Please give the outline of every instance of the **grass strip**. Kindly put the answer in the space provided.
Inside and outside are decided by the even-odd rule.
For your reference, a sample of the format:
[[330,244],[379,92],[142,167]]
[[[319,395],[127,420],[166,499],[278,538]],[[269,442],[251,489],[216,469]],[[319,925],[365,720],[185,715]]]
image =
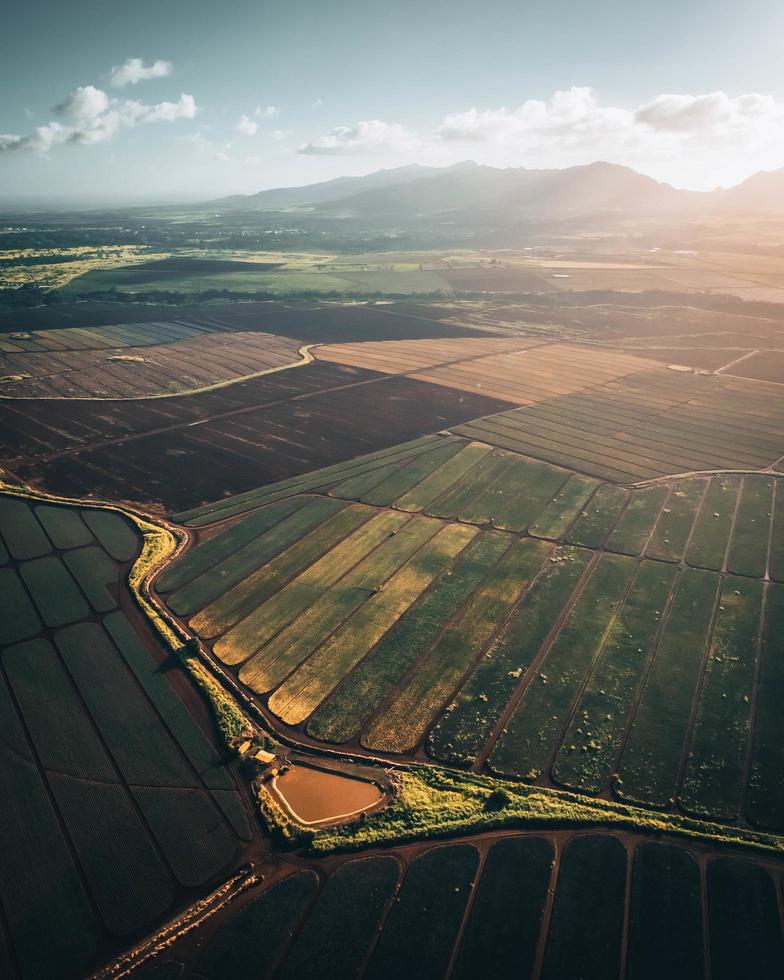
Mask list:
[[588,477],[572,475],[550,502],[538,515],[528,528],[529,534],[553,540],[557,540],[563,537],[577,518],[599,485],[598,481]]
[[444,627],[461,609],[493,565],[509,547],[507,536],[491,532],[480,532],[455,563],[408,612],[404,614],[378,644],[338,686],[328,699],[322,703],[308,723],[307,730],[310,735],[321,740],[338,743],[346,742],[357,736],[390,690],[400,682],[411,665],[431,647]]
[[[542,575],[522,598],[499,635],[492,643],[445,713],[430,733],[428,740],[428,753],[446,764],[466,767],[473,764],[513,694],[588,565],[590,552],[564,547],[554,554]],[[548,555],[543,543],[537,560],[542,563]]]
[[662,813],[610,800],[589,797],[563,790],[544,788],[433,766],[412,765],[396,774],[398,792],[386,808],[368,817],[366,821],[321,830],[311,839],[310,848],[317,854],[363,849],[371,846],[396,844],[518,828],[526,829],[605,828],[610,831],[652,832],[703,842],[713,847],[726,846],[773,857],[784,855],[784,841],[778,836],[691,818],[677,813]]
[[727,576],[724,582],[712,638],[681,795],[681,804],[688,812],[717,819],[735,819],[738,814],[744,779],[744,762],[750,730],[751,704],[764,583],[735,576]]
[[711,479],[699,514],[697,518],[685,558],[687,563],[691,566],[719,571],[723,568],[727,545],[731,533],[737,498],[741,483],[740,477],[726,476],[718,476]]
[[605,544],[609,551],[632,556],[640,555],[644,549],[668,492],[667,486],[655,486],[633,492],[626,508]]
[[647,663],[652,653],[663,614],[676,577],[676,568],[655,562],[642,562],[638,566],[630,589],[608,633],[590,677],[575,709],[552,769],[552,775],[558,784],[586,793],[599,793],[610,781],[614,760],[621,745],[630,712]]
[[583,510],[580,516],[567,535],[566,540],[571,544],[595,549],[600,547],[603,543],[629,498],[629,492],[619,487],[604,484],[599,488]]
[[[254,573],[264,569],[275,557],[339,512],[344,507],[341,503],[323,499],[310,501],[287,516],[282,515],[268,528],[239,549],[217,562],[167,597],[167,604],[177,615],[186,617],[204,609],[238,585],[255,582]],[[207,541],[204,547],[209,547],[214,541]],[[192,553],[197,556],[200,549]]]
[[542,774],[557,748],[561,732],[568,720],[570,711],[596,655],[603,645],[608,628],[623,598],[624,592],[636,566],[631,559],[609,555],[601,558],[593,570],[570,613],[507,723],[506,727],[489,757],[488,764],[494,772],[517,776],[532,781]]
[[662,809],[673,805],[692,705],[698,685],[711,626],[719,577],[706,571],[684,570],[678,579],[669,614],[652,661],[619,765],[620,778],[615,782],[614,791],[621,799]]
[[390,752],[404,752],[414,747],[445,704],[461,678],[502,623],[538,568],[537,563],[541,558],[541,551],[531,539],[513,539],[513,543],[489,573],[466,606],[462,615],[445,630],[434,645],[416,663],[412,674],[378,718],[361,737],[364,747]]
[[479,854],[476,848],[468,844],[435,847],[412,862],[390,910],[384,929],[376,945],[365,973],[368,980],[398,980],[402,977],[439,977],[445,975],[479,862]]
[[368,652],[469,543],[477,533],[476,529],[453,525],[445,527],[429,540],[376,591],[365,601],[273,695],[269,702],[270,709],[287,724],[294,725],[304,721],[332,691],[342,679]]
[[681,561],[705,490],[706,481],[702,479],[690,479],[674,484],[668,500],[662,509],[655,529],[646,549],[646,557],[675,562]]

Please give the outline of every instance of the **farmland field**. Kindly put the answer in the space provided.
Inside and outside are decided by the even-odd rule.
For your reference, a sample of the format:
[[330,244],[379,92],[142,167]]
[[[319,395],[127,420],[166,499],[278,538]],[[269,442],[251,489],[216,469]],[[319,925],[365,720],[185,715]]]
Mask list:
[[[229,871],[256,834],[234,778],[207,733],[202,706],[191,697],[182,701],[183,687],[159,671],[160,659],[165,656],[131,600],[124,581],[141,545],[136,527],[116,512],[30,501],[5,495],[0,498],[0,534],[8,549],[2,570],[4,613],[0,637],[0,726],[8,751],[0,765],[7,821],[0,856],[0,900],[10,931],[0,942],[4,958],[13,960],[24,977],[74,977],[84,975],[99,949],[110,949],[151,926],[196,888],[197,893]],[[57,874],[57,890],[43,883],[52,872]]]
[[[529,977],[655,980],[665,977],[699,980],[706,976],[737,977],[750,968],[754,977],[777,976],[784,963],[776,890],[780,885],[780,866],[733,856],[706,856],[682,846],[597,833],[541,835],[532,832],[345,858],[323,878],[308,864],[288,864],[225,921],[209,930],[205,947],[189,960],[195,975],[214,980],[250,975],[290,978],[323,974],[325,957],[337,977],[455,976],[462,979],[479,976],[492,965],[493,977]],[[159,955],[159,967],[182,968],[176,950]],[[586,907],[584,895],[602,896]]]
[[[780,976],[784,968],[781,922],[784,756],[778,718],[784,689],[784,402],[774,378],[743,377],[779,343],[780,320],[709,308],[709,295],[695,292],[688,308],[641,295],[479,300],[375,304],[261,302],[172,307],[77,304],[25,311],[0,326],[0,458],[4,479],[35,486],[29,497],[0,492],[0,684],[1,784],[10,817],[0,852],[0,974],[23,980],[79,980],[134,946],[111,970],[148,980],[323,976],[643,980]],[[295,275],[368,283],[403,276],[459,282],[542,280],[565,295],[582,279],[648,281],[662,270],[555,264],[490,268],[441,264],[324,260],[324,269],[235,268],[230,256],[203,270],[191,258],[92,273],[139,285]],[[282,791],[288,768],[307,794],[309,774],[374,783],[368,809],[306,825]],[[130,579],[158,533],[171,534],[172,552],[141,582]],[[196,916],[194,931],[165,930],[180,913]],[[672,268],[692,284],[697,269]]]
[[[767,691],[751,689],[761,662],[776,689],[774,633],[760,629],[778,594],[766,580],[780,478],[762,474],[697,476],[630,488],[575,477],[568,469],[452,436],[431,437],[179,515],[196,537],[190,552],[156,586],[172,611],[187,622],[275,722],[314,740],[374,753],[430,759],[468,769],[732,822],[753,819],[751,805],[766,813],[764,827],[780,808],[776,787],[747,762],[756,739],[772,773],[777,765],[751,702],[767,705]],[[736,553],[745,556],[742,571],[731,564]]]

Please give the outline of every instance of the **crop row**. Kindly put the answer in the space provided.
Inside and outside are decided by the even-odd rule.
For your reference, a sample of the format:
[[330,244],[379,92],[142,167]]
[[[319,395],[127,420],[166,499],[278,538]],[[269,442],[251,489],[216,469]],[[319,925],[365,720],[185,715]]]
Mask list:
[[4,616],[0,617],[0,740],[12,751],[2,754],[0,776],[6,820],[0,856],[0,896],[16,963],[24,978],[77,976],[86,973],[104,930],[124,937],[146,927],[170,906],[179,886],[198,887],[232,863],[237,837],[248,840],[253,834],[231,778],[214,747],[118,605],[119,561],[127,561],[138,549],[136,533],[116,514],[45,505],[35,508],[21,501],[0,497],[0,503],[21,505],[2,511],[18,516],[31,537],[7,535],[8,545],[29,555],[31,540],[41,543],[45,529],[49,552],[0,569]]
[[[333,485],[325,496],[288,496],[254,511],[193,549],[161,579],[173,611],[190,615],[190,624],[281,721],[323,741],[392,754],[413,753],[421,743],[439,761],[598,794],[611,788],[619,798],[657,809],[679,805],[689,813],[733,821],[743,812],[756,824],[784,829],[784,800],[763,773],[781,773],[766,711],[760,711],[753,740],[755,682],[760,654],[770,666],[773,632],[760,639],[764,593],[779,594],[763,577],[773,558],[771,520],[781,516],[777,479],[763,475],[693,478],[632,490],[562,474],[553,468],[468,443],[442,446]],[[487,528],[489,512],[523,515],[527,535]],[[749,757],[760,787],[744,802]],[[775,667],[767,666],[762,676],[776,685]],[[542,531],[566,541],[555,547]],[[715,569],[690,568],[690,562],[715,565]]]
[[601,478],[623,483],[694,470],[764,469],[780,458],[784,433],[784,415],[775,401],[760,386],[735,382],[723,378],[673,377],[663,371],[639,373],[604,385],[592,391],[576,393],[461,425],[456,433]]
[[[646,557],[760,578],[784,579],[784,489],[776,490],[780,481],[773,475],[723,475],[688,478],[632,490],[604,483],[479,444],[446,439],[432,441],[413,456],[381,457],[336,483],[327,471],[312,475],[308,488],[335,498],[511,531],[625,555]],[[244,555],[259,550],[251,538],[299,505],[289,494],[297,488],[268,488],[265,506],[192,552],[160,582],[163,592],[192,575],[197,568],[211,579],[213,593],[231,568],[238,577],[245,567],[233,551],[242,543],[250,542]],[[193,585],[196,603],[200,600],[199,585]]]
[[462,980],[488,974],[501,978],[540,976],[548,980],[579,976],[585,980],[657,980],[661,977],[730,980],[743,976],[774,978],[784,968],[784,953],[776,894],[778,880],[761,864],[734,857],[711,858],[704,872],[693,855],[682,847],[652,842],[632,843],[629,850],[614,836],[595,834],[565,840],[522,835],[498,839],[481,853],[472,843],[437,846],[401,865],[400,857],[383,854],[341,863],[319,890],[319,878],[309,869],[294,871],[256,896],[223,925],[196,959],[193,970],[208,980],[254,975],[287,978],[322,975],[326,964],[331,976],[384,978],[453,976]]

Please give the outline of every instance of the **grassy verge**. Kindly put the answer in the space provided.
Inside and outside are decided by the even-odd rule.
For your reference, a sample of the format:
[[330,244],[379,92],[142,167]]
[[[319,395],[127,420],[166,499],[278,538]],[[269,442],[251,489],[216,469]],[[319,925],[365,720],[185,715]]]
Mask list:
[[319,831],[312,838],[311,849],[320,853],[342,850],[356,850],[376,845],[386,845],[514,828],[558,828],[579,826],[604,827],[616,830],[663,832],[707,841],[711,843],[745,846],[776,854],[784,853],[784,841],[773,835],[752,832],[672,814],[662,814],[614,802],[587,798],[571,792],[538,788],[487,777],[427,766],[413,766],[394,775],[398,793],[386,808],[360,822]]

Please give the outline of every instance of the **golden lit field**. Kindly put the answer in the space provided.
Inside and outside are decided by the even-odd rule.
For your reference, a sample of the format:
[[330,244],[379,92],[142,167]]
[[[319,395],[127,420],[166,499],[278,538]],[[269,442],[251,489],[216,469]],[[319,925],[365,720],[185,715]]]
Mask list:
[[656,362],[637,356],[560,343],[546,345],[539,341],[520,338],[515,340],[409,341],[332,345],[315,349],[317,359],[394,374],[405,373],[414,379],[469,392],[478,392],[519,405],[533,404],[542,400],[603,384],[630,374],[659,367]]

